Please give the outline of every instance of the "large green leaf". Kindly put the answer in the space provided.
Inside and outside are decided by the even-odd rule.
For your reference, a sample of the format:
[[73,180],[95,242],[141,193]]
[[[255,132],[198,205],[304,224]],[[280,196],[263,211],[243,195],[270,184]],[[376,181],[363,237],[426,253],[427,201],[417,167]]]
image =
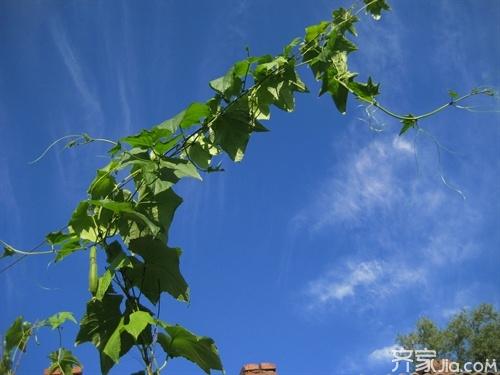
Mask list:
[[[120,307],[123,296],[112,294],[112,290],[108,290],[108,292],[101,301],[93,299],[87,303],[87,309],[85,314],[80,323],[80,329],[75,341],[76,345],[87,342],[91,342],[99,350],[101,369],[102,373],[106,374],[121,356],[128,352],[134,343],[131,336],[121,331],[124,319]],[[108,341],[113,340],[108,346]],[[119,344],[116,343],[119,338]],[[106,352],[103,350],[107,348]]]
[[171,357],[182,357],[196,364],[208,374],[210,374],[210,370],[223,370],[222,364],[216,346],[211,338],[195,335],[179,325],[170,325],[163,322],[158,323],[163,327],[167,334],[160,333],[158,336],[158,342],[166,353]]
[[[135,311],[126,318],[122,318],[107,342],[103,350],[106,355],[116,363],[117,363],[122,355],[122,350],[123,340],[128,337],[127,334],[133,338],[133,343],[137,342],[139,335],[150,325],[154,323],[154,320],[148,311]],[[128,340],[130,340],[129,336]]]
[[231,106],[223,113],[216,118],[212,125],[212,129],[215,135],[215,143],[223,149],[230,157],[234,161],[241,161],[244,155],[253,127],[254,120],[250,113],[248,102],[244,100],[240,100],[240,101]]
[[162,240],[148,236],[131,240],[129,244],[129,249],[143,258],[144,262],[139,261],[136,257],[131,257],[132,268],[128,268],[123,270],[126,275],[142,292],[152,303],[157,303],[162,292],[167,292],[175,298],[182,301],[188,301],[189,297],[189,290],[186,282],[180,273],[179,264],[179,260],[181,253],[181,249],[172,249],[167,247]]

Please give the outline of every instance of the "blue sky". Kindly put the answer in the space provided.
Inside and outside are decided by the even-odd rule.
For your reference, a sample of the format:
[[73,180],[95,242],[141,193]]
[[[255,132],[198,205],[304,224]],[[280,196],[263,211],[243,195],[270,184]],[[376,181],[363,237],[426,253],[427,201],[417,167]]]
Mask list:
[[[208,175],[202,183],[187,180],[178,191],[185,198],[172,229],[170,244],[183,247],[182,270],[192,289],[192,302],[187,306],[165,298],[162,303],[162,318],[215,338],[228,374],[236,374],[245,362],[275,361],[282,374],[384,374],[392,371],[390,349],[397,334],[410,330],[420,316],[426,315],[443,324],[457,310],[486,301],[500,307],[500,230],[500,152],[500,102],[489,97],[471,102],[479,112],[449,110],[421,124],[425,131],[397,138],[399,123],[350,101],[348,115],[339,115],[330,99],[314,95],[318,88],[305,69],[302,74],[313,94],[298,97],[296,113],[275,112],[268,125],[273,131],[253,137],[244,161],[236,165],[224,160],[225,173]],[[21,248],[33,248],[46,234],[64,225],[98,167],[105,163],[103,145],[68,150],[56,149],[35,165],[27,165],[51,142],[62,135],[83,133],[115,139],[169,118],[193,101],[203,101],[211,95],[207,82],[223,74],[233,62],[244,57],[247,44],[253,54],[276,53],[308,25],[329,17],[331,10],[342,3],[322,0],[313,2],[256,0],[112,2],[6,1],[0,5],[0,238]],[[364,16],[358,28],[360,51],[352,56],[353,69],[382,83],[380,102],[401,113],[421,113],[446,102],[448,88],[464,93],[476,86],[500,87],[500,3],[496,1],[392,1],[393,11],[377,22]],[[0,330],[4,330],[18,314],[29,320],[41,319],[63,309],[81,317],[87,297],[87,256],[82,253],[54,266],[50,258],[30,257],[0,275]],[[40,333],[40,346],[31,345],[18,374],[38,374],[47,364],[46,353],[57,348],[56,332]],[[75,349],[88,374],[98,373],[97,352],[88,344]],[[139,354],[133,353],[111,372],[118,374],[140,370]],[[197,374],[201,371],[181,359],[168,364],[174,374]],[[62,341],[70,347],[77,327],[65,327]]]

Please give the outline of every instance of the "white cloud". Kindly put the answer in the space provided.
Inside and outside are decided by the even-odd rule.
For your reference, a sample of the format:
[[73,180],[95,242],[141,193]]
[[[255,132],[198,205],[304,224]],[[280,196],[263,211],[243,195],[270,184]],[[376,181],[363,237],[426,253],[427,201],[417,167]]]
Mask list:
[[74,84],[82,98],[89,112],[89,115],[96,115],[101,116],[101,107],[98,99],[96,95],[92,90],[88,82],[88,78],[85,75],[79,59],[75,50],[69,41],[65,31],[58,22],[54,21],[52,24],[52,34],[56,45],[60,53],[64,63],[69,72],[69,73]]
[[309,287],[309,294],[320,303],[327,303],[332,300],[342,300],[347,297],[354,296],[355,291],[358,287],[370,285],[376,281],[383,273],[382,265],[375,261],[370,262],[364,262],[357,264],[348,264],[348,272],[342,275],[341,280],[336,280],[337,276],[337,272],[331,272],[327,275],[319,279],[312,282]]
[[390,363],[394,357],[393,351],[402,349],[401,348],[401,347],[397,345],[392,345],[377,349],[371,352],[368,357],[370,361],[374,362],[383,363]]
[[415,177],[414,151],[413,144],[403,138],[394,138],[381,135],[347,157],[345,164],[327,177],[320,190],[305,207],[297,213],[289,224],[296,230],[309,229],[310,233],[333,231],[342,231],[348,225],[362,231],[365,241],[358,242],[349,254],[344,254],[344,261],[325,268],[320,276],[309,282],[305,288],[307,310],[331,308],[348,303],[360,308],[382,306],[383,301],[400,293],[407,288],[427,285],[439,278],[439,274],[452,265],[456,270],[459,265],[480,253],[480,248],[476,243],[476,234],[483,218],[473,207],[469,206],[455,193],[442,184],[434,173],[422,172]]
[[373,210],[384,209],[389,209],[398,201],[404,198],[404,194],[397,180],[399,170],[404,163],[413,153],[411,144],[403,140],[394,140],[390,143],[380,141],[373,141],[348,160],[339,172],[327,179],[322,190],[318,194],[319,198],[303,212],[298,213],[297,217],[303,218],[312,229],[317,230],[329,225],[344,221],[357,221],[360,215],[365,215]]
[[322,275],[308,284],[305,293],[309,302],[307,306],[308,310],[314,310],[332,307],[348,300],[359,305],[369,306],[377,301],[381,301],[406,288],[426,282],[426,271],[417,267],[409,267],[405,264],[397,261],[389,261],[373,260],[358,262],[350,260],[340,266],[336,265],[332,266]]

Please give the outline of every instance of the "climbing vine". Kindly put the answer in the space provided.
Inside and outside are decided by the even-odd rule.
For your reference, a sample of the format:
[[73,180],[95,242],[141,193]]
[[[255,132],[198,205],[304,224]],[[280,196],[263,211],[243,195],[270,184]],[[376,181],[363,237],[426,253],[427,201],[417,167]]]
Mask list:
[[[339,8],[333,12],[331,19],[306,28],[304,37],[294,39],[277,55],[250,56],[234,64],[225,75],[209,82],[214,94],[207,102],[194,102],[174,117],[150,128],[114,141],[93,138],[87,134],[70,136],[69,147],[100,141],[111,143],[108,164],[98,170],[87,191],[87,197],[78,203],[66,227],[46,235],[45,242],[51,249],[38,252],[26,252],[4,243],[4,257],[43,254],[52,254],[58,263],[75,253],[83,251],[89,253],[88,276],[90,297],[75,340],[76,344],[91,343],[99,351],[101,371],[105,374],[134,347],[138,350],[144,363],[143,374],[159,374],[171,358],[182,357],[193,362],[206,372],[224,369],[213,339],[193,334],[183,326],[162,321],[159,310],[160,299],[165,293],[182,302],[189,301],[189,287],[179,269],[181,249],[170,247],[168,240],[169,228],[182,199],[173,188],[183,178],[201,179],[201,175],[222,171],[220,156],[225,153],[234,162],[242,161],[252,133],[269,131],[261,122],[269,120],[273,106],[288,113],[295,109],[295,94],[310,92],[299,76],[299,68],[308,67],[321,85],[320,95],[329,94],[340,113],[346,113],[349,96],[378,109],[401,122],[400,136],[418,126],[419,122],[474,95],[494,95],[490,89],[477,89],[461,96],[453,92],[444,105],[421,115],[400,115],[378,103],[379,85],[370,78],[365,82],[357,80],[357,74],[349,70],[348,58],[357,48],[352,39],[357,36],[355,26],[364,11],[377,20],[389,7],[385,0],[365,0],[358,8]],[[5,336],[0,372],[13,374],[29,340],[39,328],[48,326],[57,329],[67,320],[76,321],[70,313],[62,312],[44,321],[32,323],[26,322],[20,317],[11,326]],[[78,361],[70,351],[61,347],[50,355],[50,369],[69,374]],[[105,265],[98,265],[98,251],[105,254]]]

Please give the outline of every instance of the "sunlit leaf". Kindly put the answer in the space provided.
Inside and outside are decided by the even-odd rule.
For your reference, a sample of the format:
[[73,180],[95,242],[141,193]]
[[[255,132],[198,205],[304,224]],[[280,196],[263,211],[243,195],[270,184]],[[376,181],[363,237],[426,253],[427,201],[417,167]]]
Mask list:
[[71,321],[76,324],[78,323],[71,312],[58,312],[45,320],[44,323],[54,329],[58,328],[67,321]]

